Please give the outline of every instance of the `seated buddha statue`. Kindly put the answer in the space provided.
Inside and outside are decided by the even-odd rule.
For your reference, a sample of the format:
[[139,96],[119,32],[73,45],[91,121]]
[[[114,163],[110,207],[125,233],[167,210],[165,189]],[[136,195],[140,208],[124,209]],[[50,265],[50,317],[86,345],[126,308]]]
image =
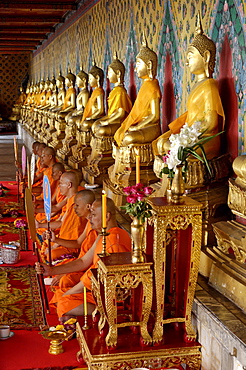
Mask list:
[[116,143],[113,147],[113,156],[115,159],[115,164],[110,167],[108,172],[110,181],[117,187],[122,187],[127,186],[135,180],[135,176],[133,173],[135,170],[135,159],[137,152],[141,158],[141,173],[147,176],[148,182],[152,182],[151,176],[154,176],[151,169],[151,164],[153,156],[151,143],[160,135],[160,103],[161,93],[158,81],[155,77],[157,70],[157,54],[149,48],[145,36],[143,36],[143,41],[139,53],[136,58],[136,68],[137,76],[143,80],[143,82],[131,111],[120,127],[115,133],[114,138]]
[[[162,156],[166,154],[170,147],[170,143],[169,138],[171,134],[177,134],[185,123],[191,126],[196,122],[200,121],[202,127],[203,137],[208,137],[216,134],[223,129],[224,118],[224,114],[218,88],[218,82],[212,78],[215,65],[216,48],[214,42],[203,33],[200,17],[198,14],[198,20],[194,39],[188,48],[187,55],[187,62],[186,64],[189,68],[191,73],[195,75],[197,80],[190,92],[187,105],[187,111],[173,121],[169,125],[169,130],[161,135],[158,139],[153,142],[153,148],[155,156],[154,170],[157,176],[158,176],[163,166]],[[204,149],[208,160],[212,160],[220,155],[220,136],[217,136],[204,144]],[[193,162],[194,166],[200,162],[192,158],[189,162]]]
[[72,156],[69,158],[72,168],[74,163],[79,163],[85,160],[86,156],[90,153],[90,146],[89,146],[91,138],[91,127],[94,121],[104,116],[104,91],[102,87],[104,78],[104,74],[103,70],[98,67],[94,64],[89,73],[89,84],[94,89],[85,107],[82,118],[77,129],[76,138],[77,144],[72,147]]
[[26,128],[28,131],[28,120],[27,120],[30,107],[31,103],[32,95],[32,88],[33,88],[32,84],[28,84],[26,91],[26,99],[22,107],[21,112],[21,122]]
[[57,153],[59,157],[60,156],[64,159],[69,155],[71,151],[71,147],[76,143],[76,135],[77,127],[79,124],[83,115],[84,109],[87,103],[89,98],[88,83],[88,75],[85,71],[84,72],[82,66],[80,70],[76,77],[76,85],[80,90],[76,98],[76,109],[73,109],[65,118],[66,124],[65,133],[65,137],[62,142],[62,148],[59,149]]
[[7,119],[14,121],[15,121],[19,120],[20,116],[20,114],[21,108],[24,103],[26,99],[26,94],[23,90],[23,88],[21,85],[19,89],[20,94],[12,109],[12,111],[11,116]]
[[46,134],[46,132],[49,127],[48,121],[49,115],[50,110],[56,106],[57,104],[57,90],[55,77],[53,76],[50,82],[48,79],[46,82],[47,95],[46,96],[46,104],[42,109],[42,113],[43,117],[41,130],[40,135],[40,141],[42,141],[41,138],[43,138]]
[[64,139],[65,133],[66,122],[65,119],[68,114],[73,110],[75,109],[76,99],[76,95],[75,84],[76,76],[70,72],[72,71],[70,69],[69,72],[66,77],[65,80],[65,84],[67,88],[66,94],[64,100],[63,105],[61,110],[57,111],[55,121],[56,132],[53,136],[53,141],[49,144],[56,150],[62,147],[62,140]]
[[[94,176],[102,174],[102,172],[107,173],[107,168],[114,163],[112,156],[112,144],[115,133],[127,116],[131,110],[132,104],[130,99],[124,86],[125,66],[118,58],[116,52],[113,58],[113,62],[108,67],[108,71],[107,76],[109,80],[114,86],[108,97],[108,114],[93,123],[92,128],[92,136],[90,144],[92,150],[91,154],[87,157],[88,166],[83,168],[84,176],[86,178],[86,172],[95,174]],[[106,155],[106,164],[103,159],[103,155]],[[100,169],[98,166],[100,161]],[[88,179],[87,182],[91,182]]]
[[40,104],[38,107],[38,124],[37,122],[35,133],[39,135],[37,136],[40,136],[40,131],[41,133],[42,129],[44,122],[44,112],[47,106],[48,108],[49,104],[49,100],[52,93],[51,94],[50,85],[50,80],[48,79],[44,82],[40,98]]
[[29,123],[29,128],[32,133],[33,134],[36,128],[36,127],[38,120],[38,109],[40,105],[40,101],[42,92],[44,86],[44,82],[42,79],[40,82],[36,83],[33,90],[34,92],[33,96],[32,101],[30,112]]
[[56,85],[58,90],[57,94],[56,105],[55,105],[49,110],[48,115],[48,123],[49,127],[47,130],[47,135],[44,141],[46,144],[52,140],[52,136],[55,131],[56,131],[55,124],[56,113],[61,110],[62,110],[64,102],[66,92],[65,87],[65,78],[61,75],[61,71],[56,79]]

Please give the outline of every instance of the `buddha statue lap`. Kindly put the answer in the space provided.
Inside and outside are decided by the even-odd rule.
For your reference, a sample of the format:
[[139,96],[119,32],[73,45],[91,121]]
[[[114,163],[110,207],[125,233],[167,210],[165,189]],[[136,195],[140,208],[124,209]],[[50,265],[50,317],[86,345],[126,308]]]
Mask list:
[[50,81],[48,80],[46,81],[47,85],[46,87],[47,91],[46,100],[46,104],[42,109],[42,121],[41,130],[38,135],[39,139],[39,141],[43,141],[45,136],[46,136],[47,129],[49,128],[48,120],[49,116],[49,111],[57,105],[57,90],[55,77],[53,76],[52,80]]
[[76,75],[76,83],[80,91],[76,99],[76,109],[72,110],[65,118],[66,124],[65,133],[65,137],[62,142],[62,147],[57,152],[58,156],[65,160],[72,154],[71,147],[76,144],[76,134],[77,128],[82,118],[84,110],[89,98],[88,83],[88,74],[81,68],[80,72]]
[[138,77],[142,79],[143,83],[139,91],[135,102],[128,116],[114,135],[115,143],[113,146],[113,155],[115,162],[108,170],[109,179],[107,183],[108,188],[121,191],[122,188],[131,185],[135,183],[136,159],[136,154],[140,155],[141,161],[141,178],[146,182],[151,183],[157,180],[152,170],[153,164],[153,156],[151,143],[160,135],[160,102],[161,94],[158,80],[155,78],[157,69],[157,54],[148,47],[145,37],[143,37],[143,43],[139,53],[136,58],[136,70]]
[[[47,144],[51,141],[53,140],[53,135],[56,131],[55,122],[56,115],[63,107],[66,92],[65,87],[65,78],[61,75],[61,71],[58,77],[56,80],[56,85],[58,90],[55,94],[57,94],[56,97],[56,105],[53,106],[48,112],[48,126],[49,126],[46,132],[46,138],[44,138],[44,142]],[[53,92],[53,96],[54,96],[54,91]]]
[[[191,73],[197,77],[197,81],[193,87],[188,98],[187,107],[187,111],[168,125],[170,130],[161,135],[158,139],[153,142],[153,148],[155,156],[154,166],[154,170],[158,178],[163,165],[162,157],[167,154],[170,147],[170,143],[169,139],[170,135],[179,133],[182,126],[187,122],[190,127],[196,122],[201,122],[202,126],[203,137],[208,137],[214,135],[223,130],[224,122],[224,114],[218,88],[218,82],[212,78],[215,65],[215,60],[216,48],[214,42],[203,33],[200,17],[198,14],[198,21],[195,34],[195,38],[188,48],[186,65],[189,67]],[[205,185],[205,166],[192,156],[189,161],[187,180],[186,188],[192,188],[199,187]],[[218,136],[204,144],[204,149],[208,160],[213,160],[210,164],[216,168],[215,159],[219,157],[221,153],[220,143],[222,138]],[[228,163],[228,158],[223,157],[218,161],[222,161],[222,164],[217,166],[223,167],[223,162]],[[217,173],[214,175],[216,180],[221,175]],[[197,154],[202,154],[199,150]]]
[[22,106],[24,103],[26,99],[26,94],[23,90],[23,88],[21,85],[19,90],[20,92],[20,94],[18,98],[13,107],[11,115],[8,119],[12,121],[18,121],[20,119],[21,115],[21,110]]
[[65,80],[65,84],[67,87],[67,89],[63,104],[62,109],[56,112],[55,123],[56,132],[54,133],[53,138],[49,145],[55,149],[56,150],[61,148],[62,146],[62,140],[64,139],[65,135],[66,122],[65,119],[71,111],[75,109],[76,99],[76,95],[75,84],[76,76],[70,72],[72,71],[70,69],[69,72],[66,77]]
[[132,104],[124,85],[125,66],[118,58],[116,52],[111,63],[108,67],[108,78],[110,83],[114,84],[114,88],[110,93],[108,99],[108,114],[93,123],[92,128],[92,136],[90,144],[92,150],[91,154],[87,157],[87,166],[82,169],[85,181],[93,185],[95,180],[101,184],[103,179],[107,174],[108,167],[114,163],[114,159],[112,157],[112,145],[115,133],[131,110]]
[[104,78],[103,70],[98,67],[94,64],[89,73],[89,82],[90,86],[94,89],[85,107],[83,115],[78,127],[77,128],[76,136],[77,144],[71,147],[72,155],[68,159],[69,165],[74,168],[79,168],[86,164],[86,157],[90,154],[91,150],[90,146],[91,134],[91,128],[93,123],[98,119],[104,116],[104,91],[102,87]]

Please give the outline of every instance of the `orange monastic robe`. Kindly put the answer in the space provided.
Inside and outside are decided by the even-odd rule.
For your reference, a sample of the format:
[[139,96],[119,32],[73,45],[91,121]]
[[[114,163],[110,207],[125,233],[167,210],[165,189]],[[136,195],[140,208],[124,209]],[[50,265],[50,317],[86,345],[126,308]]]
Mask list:
[[88,117],[92,115],[92,109],[95,103],[98,96],[103,95],[104,97],[104,91],[102,87],[98,87],[94,89],[91,96],[90,97],[85,107],[83,115],[81,122],[82,122]]
[[[67,200],[66,208],[66,212],[63,219],[60,231],[58,237],[63,239],[70,240],[76,240],[82,233],[87,223],[87,219],[83,217],[78,217],[75,212],[74,209],[74,199],[75,195],[73,196]],[[65,247],[60,246],[52,250],[52,260],[54,260],[60,257],[61,255],[70,253],[71,255],[71,249],[69,249]],[[77,250],[73,250],[74,252]]]
[[155,99],[161,97],[161,92],[157,78],[152,80],[148,80],[144,81],[140,89],[135,102],[129,114],[122,124],[120,128],[116,132],[114,138],[118,145],[120,146],[125,134],[131,126],[136,124],[140,122],[143,118],[149,115],[151,102]]
[[70,105],[70,98],[73,93],[75,96],[76,92],[76,91],[74,87],[70,87],[67,91],[65,96],[64,101],[62,108],[62,110],[63,110],[69,107]]
[[[81,278],[84,273],[84,271],[78,271],[80,272],[75,272],[69,273],[65,275],[61,278],[59,283],[59,287],[56,287],[56,290],[50,302],[51,304],[55,304],[57,303],[59,298],[63,293],[64,292],[71,288],[79,282]],[[86,237],[84,241],[82,242],[79,256],[78,258],[82,258],[89,249],[94,243],[97,237],[97,232],[91,228],[91,225],[89,221],[86,226]],[[60,265],[71,262],[71,261],[76,259],[76,258],[70,259],[72,258],[68,259],[63,260],[55,265]]]
[[[47,168],[46,167],[42,167],[41,164],[41,159],[39,156],[36,162],[36,167],[37,169],[35,174],[36,176],[43,172],[45,172],[43,171]],[[43,182],[43,178],[41,178],[41,179],[34,183],[32,186],[33,187],[41,186]]]
[[[125,230],[115,227],[109,230],[110,235],[106,239],[106,248],[109,253],[125,252],[130,251],[131,247],[131,240],[129,234]],[[74,308],[84,303],[83,293],[69,295],[63,296],[63,295],[67,289],[59,289],[57,296],[58,301],[57,304],[57,309],[58,317],[61,317],[68,312]],[[97,268],[97,264],[99,259],[98,254],[102,252],[102,237],[98,243],[95,249],[94,254],[93,263],[91,267],[82,275],[81,280],[88,290],[87,295],[87,301],[91,303],[95,304],[91,291],[91,269]],[[87,247],[90,248],[91,246],[88,242]]]
[[[177,134],[186,122],[190,126],[199,121],[202,122],[202,128],[205,132],[202,137],[208,137],[216,134],[224,127],[219,127],[219,122],[215,119],[212,125],[210,121],[206,121],[206,115],[214,112],[224,120],[224,113],[218,89],[218,82],[211,78],[210,78],[199,84],[190,94],[187,103],[187,111],[180,116],[168,125],[170,130],[161,135],[159,138],[152,142],[154,154],[158,156],[157,142],[160,138],[168,140],[171,134]],[[220,137],[218,136],[209,141],[203,146],[207,157],[209,159],[216,157],[220,154]]]
[[132,104],[130,99],[125,88],[122,86],[117,86],[113,88],[113,89],[110,93],[108,99],[108,117],[112,115],[112,114],[120,108],[122,108],[126,113],[130,112],[132,108]]

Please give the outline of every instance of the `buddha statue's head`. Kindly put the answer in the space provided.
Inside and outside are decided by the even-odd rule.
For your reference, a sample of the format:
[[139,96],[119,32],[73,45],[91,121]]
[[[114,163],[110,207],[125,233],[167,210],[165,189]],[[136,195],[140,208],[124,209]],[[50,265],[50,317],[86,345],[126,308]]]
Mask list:
[[45,87],[44,85],[45,90],[49,90],[51,87],[51,82],[48,77],[47,80],[45,82]]
[[117,83],[122,83],[124,82],[125,68],[124,64],[119,60],[116,52],[115,52],[113,57],[113,61],[108,67],[108,75],[107,77],[109,78],[110,82],[114,83],[119,82]]
[[95,61],[92,67],[89,72],[89,82],[92,87],[98,87],[103,85],[104,77],[104,73],[102,69],[96,66]]
[[199,53],[203,60],[206,77],[212,77],[213,71],[214,73],[215,64],[216,48],[215,43],[204,34],[201,22],[200,13],[198,13],[196,30],[195,31],[195,36],[188,49],[188,53],[193,50],[193,52],[195,48]]
[[147,40],[145,36],[145,34],[143,34],[142,45],[138,54],[136,57],[136,69],[138,76],[138,77],[143,78],[148,77],[151,79],[155,78],[157,71],[157,55],[154,51],[149,48],[147,44]]
[[83,69],[83,66],[81,66],[79,73],[77,75],[76,82],[77,80],[77,84],[80,88],[79,84],[80,86],[80,81],[79,81],[80,79],[84,87],[87,87],[88,83],[89,76],[88,75]]
[[69,71],[67,75],[66,74],[65,82],[67,86],[69,86],[74,85],[76,80],[76,76],[72,73],[71,72],[70,68]]
[[56,87],[56,80],[54,75],[53,74],[51,81],[50,82],[50,86],[51,90],[54,90]]
[[65,78],[62,76],[61,71],[60,71],[59,75],[56,80],[56,84],[58,88],[64,87],[65,82]]

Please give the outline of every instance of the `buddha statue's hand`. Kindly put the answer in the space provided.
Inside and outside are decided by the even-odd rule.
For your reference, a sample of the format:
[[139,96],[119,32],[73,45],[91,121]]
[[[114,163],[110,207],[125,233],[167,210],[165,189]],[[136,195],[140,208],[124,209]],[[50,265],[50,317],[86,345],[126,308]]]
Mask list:
[[169,140],[165,138],[159,138],[157,142],[157,146],[158,154],[160,155],[164,155],[168,153],[170,149],[170,146],[171,144]]

